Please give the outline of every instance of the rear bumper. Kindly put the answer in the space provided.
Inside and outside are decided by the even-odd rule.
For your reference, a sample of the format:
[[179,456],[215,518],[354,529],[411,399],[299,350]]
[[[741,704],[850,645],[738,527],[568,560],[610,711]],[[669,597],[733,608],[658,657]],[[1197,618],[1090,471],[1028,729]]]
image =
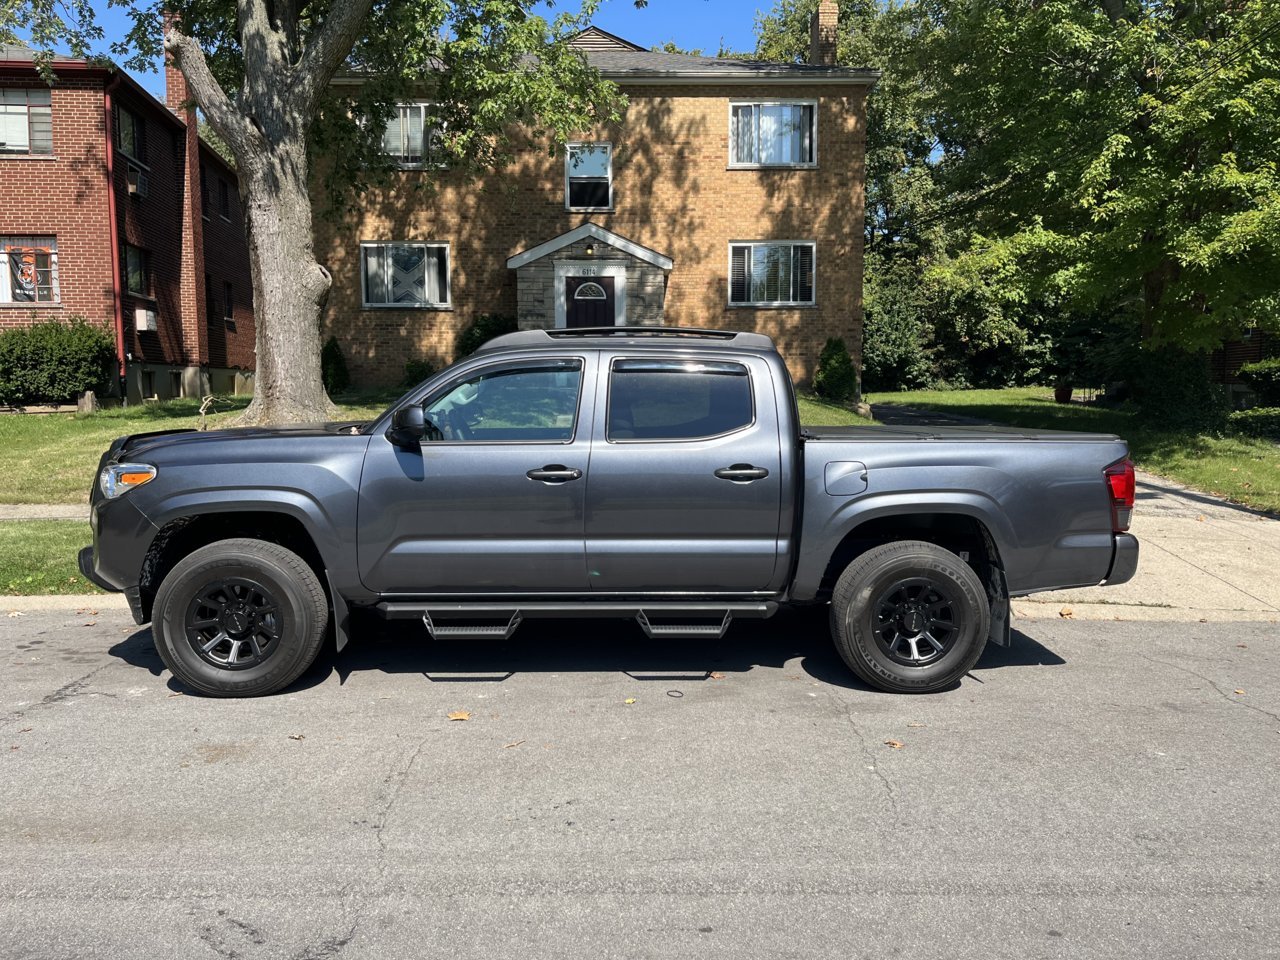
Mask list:
[[1125,533],[1115,535],[1113,556],[1111,568],[1105,580],[1106,585],[1121,584],[1130,581],[1136,573],[1139,559],[1139,543],[1133,535]]

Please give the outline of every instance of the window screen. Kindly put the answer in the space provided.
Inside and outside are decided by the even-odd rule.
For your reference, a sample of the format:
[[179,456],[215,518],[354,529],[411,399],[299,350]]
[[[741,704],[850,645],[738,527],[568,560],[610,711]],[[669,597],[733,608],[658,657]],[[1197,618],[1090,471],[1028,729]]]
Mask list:
[[714,437],[741,429],[755,421],[750,377],[746,366],[731,362],[618,360],[613,365],[610,385],[607,433],[608,440],[685,440]]

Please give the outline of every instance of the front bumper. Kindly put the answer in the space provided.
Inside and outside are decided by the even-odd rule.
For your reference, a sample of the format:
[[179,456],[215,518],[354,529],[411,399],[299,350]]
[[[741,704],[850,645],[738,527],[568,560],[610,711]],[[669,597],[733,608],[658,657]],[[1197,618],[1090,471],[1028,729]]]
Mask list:
[[1113,557],[1111,568],[1105,580],[1105,585],[1116,585],[1130,581],[1136,573],[1139,559],[1139,542],[1133,535],[1125,533],[1115,535]]
[[109,582],[96,573],[94,568],[93,559],[93,546],[86,546],[79,551],[77,561],[80,572],[85,578],[103,590],[111,592],[120,592],[121,588]]

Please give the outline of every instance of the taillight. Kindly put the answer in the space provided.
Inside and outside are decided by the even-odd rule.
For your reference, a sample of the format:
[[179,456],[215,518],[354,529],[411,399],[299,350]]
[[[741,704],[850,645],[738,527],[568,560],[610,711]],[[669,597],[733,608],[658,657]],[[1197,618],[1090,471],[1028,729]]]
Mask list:
[[1127,531],[1130,525],[1132,512],[1135,500],[1136,484],[1134,464],[1127,458],[1105,467],[1104,474],[1108,487],[1111,503],[1113,532],[1119,533]]

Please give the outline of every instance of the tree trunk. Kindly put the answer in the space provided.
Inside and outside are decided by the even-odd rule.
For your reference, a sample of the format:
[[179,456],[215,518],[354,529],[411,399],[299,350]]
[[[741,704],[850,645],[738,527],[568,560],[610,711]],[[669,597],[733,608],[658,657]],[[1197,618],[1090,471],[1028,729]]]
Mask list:
[[307,184],[309,173],[305,145],[279,147],[247,170],[242,168],[240,187],[243,195],[255,299],[256,376],[253,400],[237,423],[241,424],[314,422],[333,418],[337,410],[325,392],[321,375],[320,317],[331,285],[330,275],[314,258],[311,202]]

